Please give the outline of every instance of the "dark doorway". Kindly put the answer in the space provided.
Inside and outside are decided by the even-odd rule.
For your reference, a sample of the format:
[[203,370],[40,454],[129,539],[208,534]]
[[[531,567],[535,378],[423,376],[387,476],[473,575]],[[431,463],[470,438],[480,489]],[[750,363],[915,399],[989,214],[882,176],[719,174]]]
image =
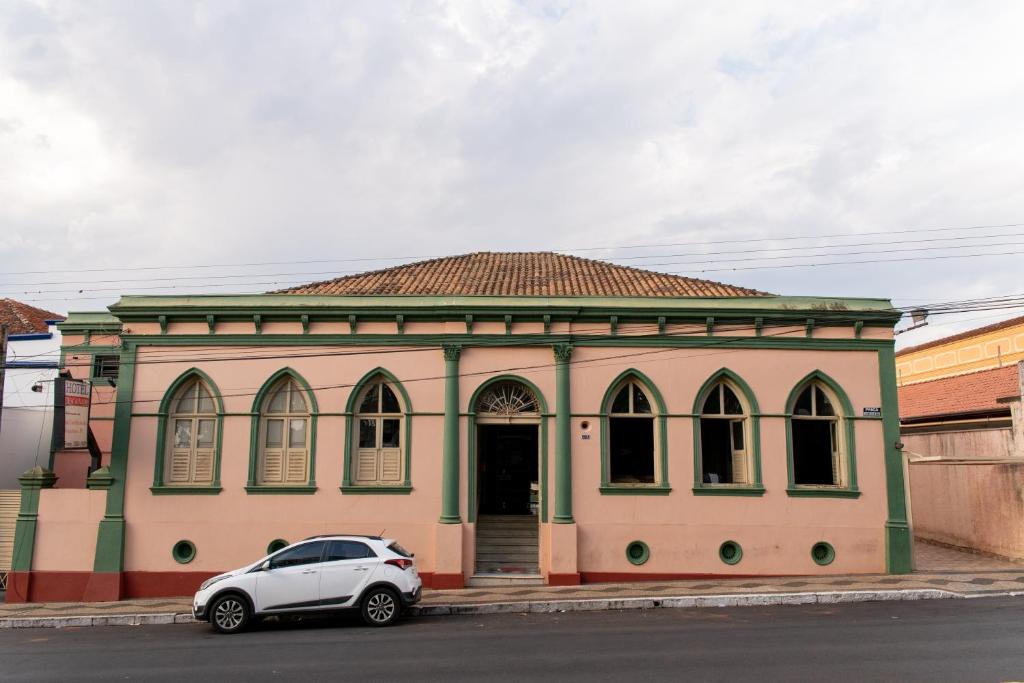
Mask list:
[[481,425],[477,427],[478,455],[479,515],[525,515],[536,514],[537,502],[538,462],[538,425]]

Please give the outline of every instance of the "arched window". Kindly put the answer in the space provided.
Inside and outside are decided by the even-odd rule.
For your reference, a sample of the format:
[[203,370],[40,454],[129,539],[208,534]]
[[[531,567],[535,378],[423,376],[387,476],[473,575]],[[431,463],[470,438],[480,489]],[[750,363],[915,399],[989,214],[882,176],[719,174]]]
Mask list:
[[792,481],[797,486],[814,486],[845,487],[848,483],[848,474],[844,459],[844,435],[840,425],[842,416],[837,409],[838,402],[832,391],[819,381],[811,381],[798,395],[791,408]]
[[700,451],[701,483],[706,484],[747,484],[751,482],[750,433],[745,407],[741,401],[738,392],[725,381],[718,381],[705,395],[700,416]]
[[352,484],[357,485],[373,485],[390,486],[401,485],[405,480],[405,460],[402,454],[403,408],[396,391],[384,377],[377,377],[365,385],[357,403],[356,426],[354,438],[356,456],[352,465]]
[[652,406],[644,387],[634,379],[627,379],[613,393],[613,398],[608,408],[608,475],[610,484],[652,484],[657,481],[655,451],[655,421]]
[[306,484],[310,478],[310,408],[304,391],[293,377],[285,375],[270,389],[260,408],[260,445],[257,469],[257,485],[265,486]]
[[214,482],[217,435],[217,409],[211,390],[200,378],[195,377],[184,384],[172,399],[168,418],[170,423],[167,448],[168,455],[165,460],[164,482],[169,485],[209,485]]

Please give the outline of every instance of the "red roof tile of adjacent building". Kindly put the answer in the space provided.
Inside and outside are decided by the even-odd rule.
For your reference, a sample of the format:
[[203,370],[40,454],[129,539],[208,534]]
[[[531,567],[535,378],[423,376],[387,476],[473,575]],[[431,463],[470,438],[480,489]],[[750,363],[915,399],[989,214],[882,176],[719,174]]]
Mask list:
[[901,420],[917,420],[927,417],[961,415],[1001,411],[1009,412],[1009,407],[1004,403],[999,403],[998,399],[1018,396],[1020,392],[1017,365],[986,370],[902,386],[898,389]]
[[724,297],[771,296],[764,292],[711,281],[661,273],[551,252],[478,252],[464,255],[438,258],[284,289],[279,293],[354,296],[416,295],[431,296],[530,296],[659,297]]
[[8,329],[8,334],[46,333],[48,330],[47,321],[58,321],[63,320],[64,316],[8,298],[0,298],[0,325],[6,325]]

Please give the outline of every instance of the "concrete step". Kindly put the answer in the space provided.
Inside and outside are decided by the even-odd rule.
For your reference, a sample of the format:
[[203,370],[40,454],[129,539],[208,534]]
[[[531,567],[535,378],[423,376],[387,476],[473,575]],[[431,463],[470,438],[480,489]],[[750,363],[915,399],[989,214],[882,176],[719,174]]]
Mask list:
[[535,563],[525,563],[517,564],[495,561],[477,561],[475,570],[477,574],[486,574],[484,573],[498,574],[502,576],[509,575],[515,576],[526,574],[531,575],[539,573],[539,566]]
[[494,532],[477,533],[476,537],[478,542],[489,542],[511,544],[535,543],[540,536],[535,532],[527,532],[504,532],[500,533]]
[[537,574],[508,575],[489,573],[478,573],[466,579],[466,586],[471,587],[506,586],[512,585],[525,586],[540,586],[545,585],[543,577]]
[[532,543],[500,544],[502,543],[484,543],[477,541],[476,548],[478,553],[483,552],[493,553],[497,552],[514,553],[532,553],[536,554],[538,550],[538,545],[536,542]]
[[507,555],[500,555],[486,554],[476,556],[476,567],[479,569],[482,565],[492,566],[500,569],[508,567],[516,568],[531,567],[538,567],[538,559],[537,555],[524,557],[520,556],[516,557],[511,557]]

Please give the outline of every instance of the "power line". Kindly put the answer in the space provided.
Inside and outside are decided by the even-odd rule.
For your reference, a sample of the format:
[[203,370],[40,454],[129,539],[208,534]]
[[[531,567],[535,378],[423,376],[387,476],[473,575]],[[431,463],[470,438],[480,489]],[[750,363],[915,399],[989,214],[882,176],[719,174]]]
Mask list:
[[[660,243],[554,248],[548,251],[568,253],[575,252],[608,251],[686,246],[703,246],[725,244],[759,242],[774,242],[815,239],[814,240],[882,235],[915,234],[938,232],[967,231],[1024,227],[1024,223],[1008,223],[950,227],[939,227],[863,232],[795,235],[762,237],[752,236],[734,239]],[[200,264],[97,268],[66,270],[62,272],[73,273],[183,269],[192,269],[326,263],[339,263],[443,258],[445,255],[410,255],[406,256],[380,256],[327,259]],[[1,272],[0,276],[48,274],[51,270]]]
[[[201,285],[208,287],[274,285],[289,284],[280,280],[221,284],[204,284],[212,280],[233,280],[259,278],[317,277],[326,275],[345,276],[359,271],[310,271],[279,273],[240,273],[217,275],[186,275],[139,278],[122,278],[80,281],[76,280],[48,281],[28,283],[0,283],[0,287],[29,287],[28,289],[8,290],[8,294],[74,293],[125,290],[124,286],[101,288],[87,286],[97,284],[129,283],[142,282],[182,282],[190,280],[201,280],[181,285],[162,285],[150,287],[132,287],[134,291],[172,288],[193,287]],[[655,254],[630,257],[613,257],[608,262],[636,259],[654,259],[675,257],[738,254],[761,254],[755,258],[718,259],[714,261],[673,261],[636,264],[632,266],[646,268],[673,265],[746,262],[756,260],[773,260],[890,253],[912,251],[929,251],[962,248],[986,248],[1024,244],[1020,242],[1008,242],[973,245],[947,245],[875,251],[831,252],[767,256],[770,252],[843,249],[860,246],[891,246],[959,240],[1024,236],[1018,233],[1011,235],[990,235],[949,238],[934,238],[922,240],[901,240],[885,242],[866,242],[843,245],[831,245],[756,249],[659,255]],[[73,285],[74,289],[60,290],[38,289],[42,285]]]

